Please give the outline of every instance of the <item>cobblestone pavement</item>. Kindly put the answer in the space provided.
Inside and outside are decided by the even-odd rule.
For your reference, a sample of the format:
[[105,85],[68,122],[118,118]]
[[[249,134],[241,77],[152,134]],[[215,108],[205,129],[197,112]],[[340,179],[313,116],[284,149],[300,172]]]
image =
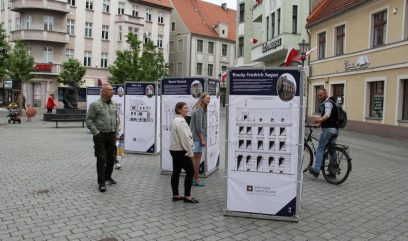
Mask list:
[[305,176],[299,223],[232,217],[223,216],[225,186],[224,165],[206,180],[207,186],[193,189],[192,193],[201,202],[196,205],[171,202],[170,175],[160,175],[159,156],[138,155],[130,154],[126,155],[122,170],[115,170],[113,176],[120,184],[109,186],[106,193],[100,193],[97,189],[95,160],[91,135],[78,123],[60,123],[64,128],[55,129],[55,123],[43,122],[41,114],[34,117],[34,121],[27,123],[25,117],[22,124],[7,124],[4,111],[0,111],[0,240],[100,240],[106,238],[113,238],[120,240],[290,240],[408,240],[408,142],[343,131],[338,142],[350,145],[353,162],[353,171],[346,182],[338,186],[327,184],[321,176],[316,180],[309,175]]

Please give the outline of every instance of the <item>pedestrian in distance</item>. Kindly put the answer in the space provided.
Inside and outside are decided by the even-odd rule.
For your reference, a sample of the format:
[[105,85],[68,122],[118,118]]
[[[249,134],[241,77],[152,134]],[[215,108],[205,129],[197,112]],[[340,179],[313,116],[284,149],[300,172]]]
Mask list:
[[[193,144],[192,134],[188,125],[185,119],[189,111],[188,106],[185,102],[178,102],[175,107],[175,111],[176,115],[172,122],[171,126],[170,141],[170,153],[172,157],[173,165],[173,170],[171,178],[171,185],[173,194],[172,201],[176,201],[183,200],[187,203],[196,203],[200,202],[191,196],[191,190],[194,171],[192,159],[193,155],[194,156],[193,152],[194,142]],[[180,196],[178,190],[180,174],[182,169],[184,169],[186,174],[184,182],[184,197]]]
[[46,106],[47,110],[47,113],[52,113],[53,108],[57,106],[56,105],[54,99],[54,93],[50,93],[48,98]]
[[26,109],[26,98],[24,94],[22,94],[22,107],[25,111]]
[[210,102],[210,98],[209,93],[202,93],[197,102],[193,107],[193,112],[192,110],[190,125],[190,129],[193,135],[194,147],[194,155],[193,159],[194,169],[194,175],[193,186],[204,186],[204,183],[200,181],[199,173],[200,165],[203,149],[207,146],[206,138],[207,116],[207,107]]
[[32,121],[32,116],[33,118],[36,114],[36,109],[34,109],[29,103],[27,106],[26,112],[27,120],[28,122]]
[[117,109],[112,100],[113,93],[111,84],[104,84],[101,89],[101,98],[90,104],[86,119],[86,123],[87,127],[93,135],[94,151],[97,161],[97,179],[100,192],[106,192],[106,187],[105,183],[107,182],[112,185],[117,183],[112,177],[113,167],[116,156],[116,137],[118,132],[117,115]]
[[308,171],[315,177],[317,178],[320,172],[321,167],[323,160],[324,153],[326,148],[327,147],[330,158],[329,168],[329,178],[336,178],[335,169],[336,171],[337,165],[335,153],[335,148],[336,140],[338,136],[338,129],[336,121],[338,116],[337,109],[338,108],[334,108],[334,102],[331,101],[327,94],[327,89],[322,88],[317,91],[317,95],[323,106],[321,116],[316,118],[315,118],[314,122],[322,128],[322,131],[319,140],[318,147],[316,151],[316,161],[314,167],[310,166],[308,167]]

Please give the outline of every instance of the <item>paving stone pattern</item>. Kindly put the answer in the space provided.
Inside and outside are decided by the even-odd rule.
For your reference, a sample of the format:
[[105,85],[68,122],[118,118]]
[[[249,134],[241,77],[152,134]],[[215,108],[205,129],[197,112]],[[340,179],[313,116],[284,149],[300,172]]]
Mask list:
[[[61,123],[64,128],[55,129],[55,122],[42,122],[42,115],[37,115],[32,122],[27,123],[24,116],[22,125],[6,123],[5,111],[0,111],[0,240],[12,241],[17,240],[100,240],[110,238],[121,240],[215,240],[339,240],[408,240],[408,142],[343,131],[338,142],[350,145],[353,162],[353,170],[348,180],[341,185],[337,186],[326,183],[322,177],[315,179],[307,174],[304,179],[300,223],[223,216],[225,189],[225,171],[223,162],[218,171],[206,179],[206,187],[193,187],[192,194],[199,200],[200,204],[186,204],[182,202],[171,203],[170,175],[160,175],[160,156],[126,154],[122,170],[115,170],[113,176],[120,184],[107,187],[107,192],[101,193],[97,190],[96,166],[91,135],[77,123]],[[225,110],[221,119],[225,122]],[[179,186],[182,192],[182,181]]]

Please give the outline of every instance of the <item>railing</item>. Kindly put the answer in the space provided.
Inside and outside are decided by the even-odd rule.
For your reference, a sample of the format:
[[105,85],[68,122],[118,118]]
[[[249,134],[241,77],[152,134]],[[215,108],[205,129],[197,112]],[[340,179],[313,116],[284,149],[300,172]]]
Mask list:
[[36,63],[35,65],[35,69],[33,72],[37,74],[39,73],[52,74],[59,74],[61,69],[61,64],[45,63]]
[[13,11],[17,11],[18,9],[31,8],[46,9],[63,12],[68,13],[70,9],[69,5],[65,2],[50,0],[13,0],[11,6],[11,10]]
[[124,22],[136,24],[140,25],[144,25],[143,18],[141,17],[131,16],[133,15],[120,14],[115,16],[115,22]]
[[12,31],[11,36],[11,41],[24,40],[35,40],[42,41],[55,42],[62,43],[66,44],[69,43],[69,36],[67,33],[63,32],[49,31],[33,29],[27,29],[25,30],[20,30]]

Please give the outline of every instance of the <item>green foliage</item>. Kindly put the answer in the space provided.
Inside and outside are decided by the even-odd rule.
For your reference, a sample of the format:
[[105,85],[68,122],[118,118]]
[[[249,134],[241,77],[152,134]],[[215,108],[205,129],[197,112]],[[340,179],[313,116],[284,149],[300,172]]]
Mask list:
[[77,59],[69,58],[62,65],[63,69],[59,75],[58,78],[58,82],[60,83],[76,89],[80,87],[85,81],[86,80],[82,80],[82,78],[85,74],[86,72],[86,68],[82,66],[80,62]]
[[115,62],[108,68],[112,76],[109,79],[112,84],[122,84],[128,81],[146,81],[155,82],[161,77],[167,75],[167,65],[164,61],[162,53],[157,51],[153,43],[149,41],[149,43],[145,45],[141,56],[141,41],[139,41],[135,35],[129,33],[127,41],[129,45],[129,49],[116,52],[117,56]]
[[1,23],[0,26],[0,80],[5,78],[7,74],[7,66],[6,64],[8,60],[10,47],[6,38],[6,32],[4,28],[3,23]]
[[18,85],[17,89],[21,89],[21,82],[25,82],[29,81],[32,77],[30,72],[34,71],[34,58],[30,55],[21,41],[17,41],[15,45],[12,49],[9,56],[7,63],[7,74],[9,78],[15,81],[18,81]]

